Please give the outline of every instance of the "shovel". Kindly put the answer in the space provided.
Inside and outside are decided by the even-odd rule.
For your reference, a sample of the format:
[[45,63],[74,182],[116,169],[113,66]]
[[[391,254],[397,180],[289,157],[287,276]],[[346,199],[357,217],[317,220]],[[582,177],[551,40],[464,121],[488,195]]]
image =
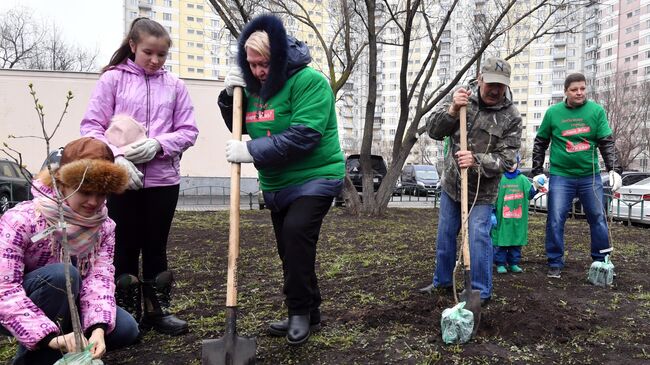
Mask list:
[[[224,336],[219,339],[202,340],[202,365],[239,365],[254,364],[256,359],[256,339],[237,336],[236,324],[237,314],[237,260],[239,253],[239,242],[240,238],[239,229],[240,207],[240,184],[241,164],[232,162],[231,167],[230,216],[230,226],[228,260],[225,332]],[[241,87],[234,87],[233,116],[233,138],[241,141],[242,131],[242,102],[243,92]]]
[[[469,229],[468,224],[469,220],[468,203],[468,173],[467,168],[461,168],[461,230],[462,250],[464,270],[464,289],[459,296],[460,301],[466,302],[465,308],[473,313],[474,317],[474,323],[472,337],[476,335],[481,316],[480,291],[472,289],[471,276],[471,261],[469,245]],[[460,150],[467,150],[467,131],[466,108],[464,105],[460,110]]]

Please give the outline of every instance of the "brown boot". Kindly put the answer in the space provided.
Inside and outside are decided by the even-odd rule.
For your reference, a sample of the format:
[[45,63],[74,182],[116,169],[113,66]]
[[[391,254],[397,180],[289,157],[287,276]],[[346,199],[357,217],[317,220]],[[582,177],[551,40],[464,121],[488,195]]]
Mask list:
[[171,271],[164,271],[157,275],[155,279],[151,281],[144,281],[142,285],[144,304],[144,315],[140,326],[144,329],[152,328],[158,332],[174,336],[183,334],[188,332],[188,326],[187,322],[178,318],[174,315],[168,312],[170,305],[171,294],[171,289],[173,282],[173,276]]

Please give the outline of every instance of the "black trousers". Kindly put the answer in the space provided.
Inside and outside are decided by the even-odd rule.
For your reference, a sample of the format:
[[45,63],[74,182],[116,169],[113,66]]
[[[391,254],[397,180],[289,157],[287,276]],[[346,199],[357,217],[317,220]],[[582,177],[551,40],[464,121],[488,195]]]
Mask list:
[[153,280],[157,274],[167,270],[167,254],[166,250],[168,237],[179,194],[179,185],[154,187],[137,190],[128,190],[122,194],[109,196],[107,204],[109,216],[116,222],[116,241],[114,261],[116,278],[125,273],[138,276],[140,254],[142,254],[142,274],[144,280]]
[[316,247],[322,222],[332,203],[333,197],[305,196],[297,199],[282,211],[271,213],[277,244],[278,253],[282,262],[284,282],[283,291],[289,315],[307,314],[321,305],[321,296],[315,271]]

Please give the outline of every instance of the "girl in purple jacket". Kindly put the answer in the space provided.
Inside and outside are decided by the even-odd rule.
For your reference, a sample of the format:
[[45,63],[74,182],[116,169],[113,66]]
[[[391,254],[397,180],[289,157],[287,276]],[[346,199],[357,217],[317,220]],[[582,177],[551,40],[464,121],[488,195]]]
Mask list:
[[[52,364],[66,352],[75,350],[75,344],[65,286],[64,264],[62,264],[61,232],[57,230],[59,215],[52,178],[47,170],[43,170],[34,182],[34,199],[20,204],[5,213],[0,220],[0,333],[14,336],[20,345],[13,364]],[[84,337],[84,344],[93,343],[91,350],[93,358],[100,359],[105,351],[131,345],[139,334],[137,322],[124,310],[114,305],[113,260],[115,223],[107,216],[105,204],[107,194],[123,192],[127,185],[128,175],[123,168],[113,163],[113,153],[103,142],[90,138],[82,138],[69,143],[63,150],[59,168],[54,171],[56,186],[65,198],[63,208],[70,254],[74,267],[70,267],[73,293],[77,300]]]
[[[171,42],[170,34],[158,23],[145,17],[133,20],[130,31],[103,71],[90,100],[87,111],[81,123],[81,135],[94,137],[107,143],[117,157],[115,161],[129,171],[129,186],[125,194],[108,196],[108,214],[116,222],[115,273],[117,287],[116,296],[118,303],[126,308],[138,319],[144,304],[144,314],[141,321],[142,328],[153,328],[159,332],[174,335],[182,334],[188,331],[187,323],[168,312],[173,275],[168,269],[166,246],[179,192],[180,176],[179,163],[183,152],[195,143],[198,133],[194,118],[193,107],[187,90],[183,82],[163,68]],[[132,131],[123,130],[125,138],[107,139],[105,134],[113,117],[118,115],[133,118],[142,130],[141,138],[130,142],[126,136],[133,136]],[[140,255],[142,255],[142,280],[138,279]],[[145,303],[140,303],[141,293]]]

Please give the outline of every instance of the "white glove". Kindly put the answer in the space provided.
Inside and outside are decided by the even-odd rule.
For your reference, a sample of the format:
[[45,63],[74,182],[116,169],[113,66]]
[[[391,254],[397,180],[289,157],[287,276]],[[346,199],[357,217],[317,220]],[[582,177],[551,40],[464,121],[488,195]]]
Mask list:
[[242,141],[232,139],[227,141],[226,146],[226,158],[228,162],[235,163],[253,163],[253,157],[249,152],[247,147],[247,143]]
[[543,174],[539,174],[533,178],[533,185],[535,189],[541,192],[548,192],[548,180],[547,176]]
[[135,166],[133,163],[122,156],[115,157],[115,163],[120,166],[126,169],[129,177],[129,181],[128,188],[130,190],[137,190],[143,187],[143,183],[142,180],[144,176]]
[[609,183],[611,187],[613,192],[617,191],[622,185],[622,179],[620,175],[616,172],[614,170],[610,170],[612,171],[609,171]]
[[239,66],[235,66],[231,67],[224,81],[225,85],[226,93],[230,96],[232,96],[234,87],[238,86],[246,88],[246,83],[244,79],[243,75]]
[[133,145],[124,153],[124,157],[135,164],[139,164],[148,162],[154,158],[157,153],[161,150],[161,146],[159,142],[153,138],[149,138]]

